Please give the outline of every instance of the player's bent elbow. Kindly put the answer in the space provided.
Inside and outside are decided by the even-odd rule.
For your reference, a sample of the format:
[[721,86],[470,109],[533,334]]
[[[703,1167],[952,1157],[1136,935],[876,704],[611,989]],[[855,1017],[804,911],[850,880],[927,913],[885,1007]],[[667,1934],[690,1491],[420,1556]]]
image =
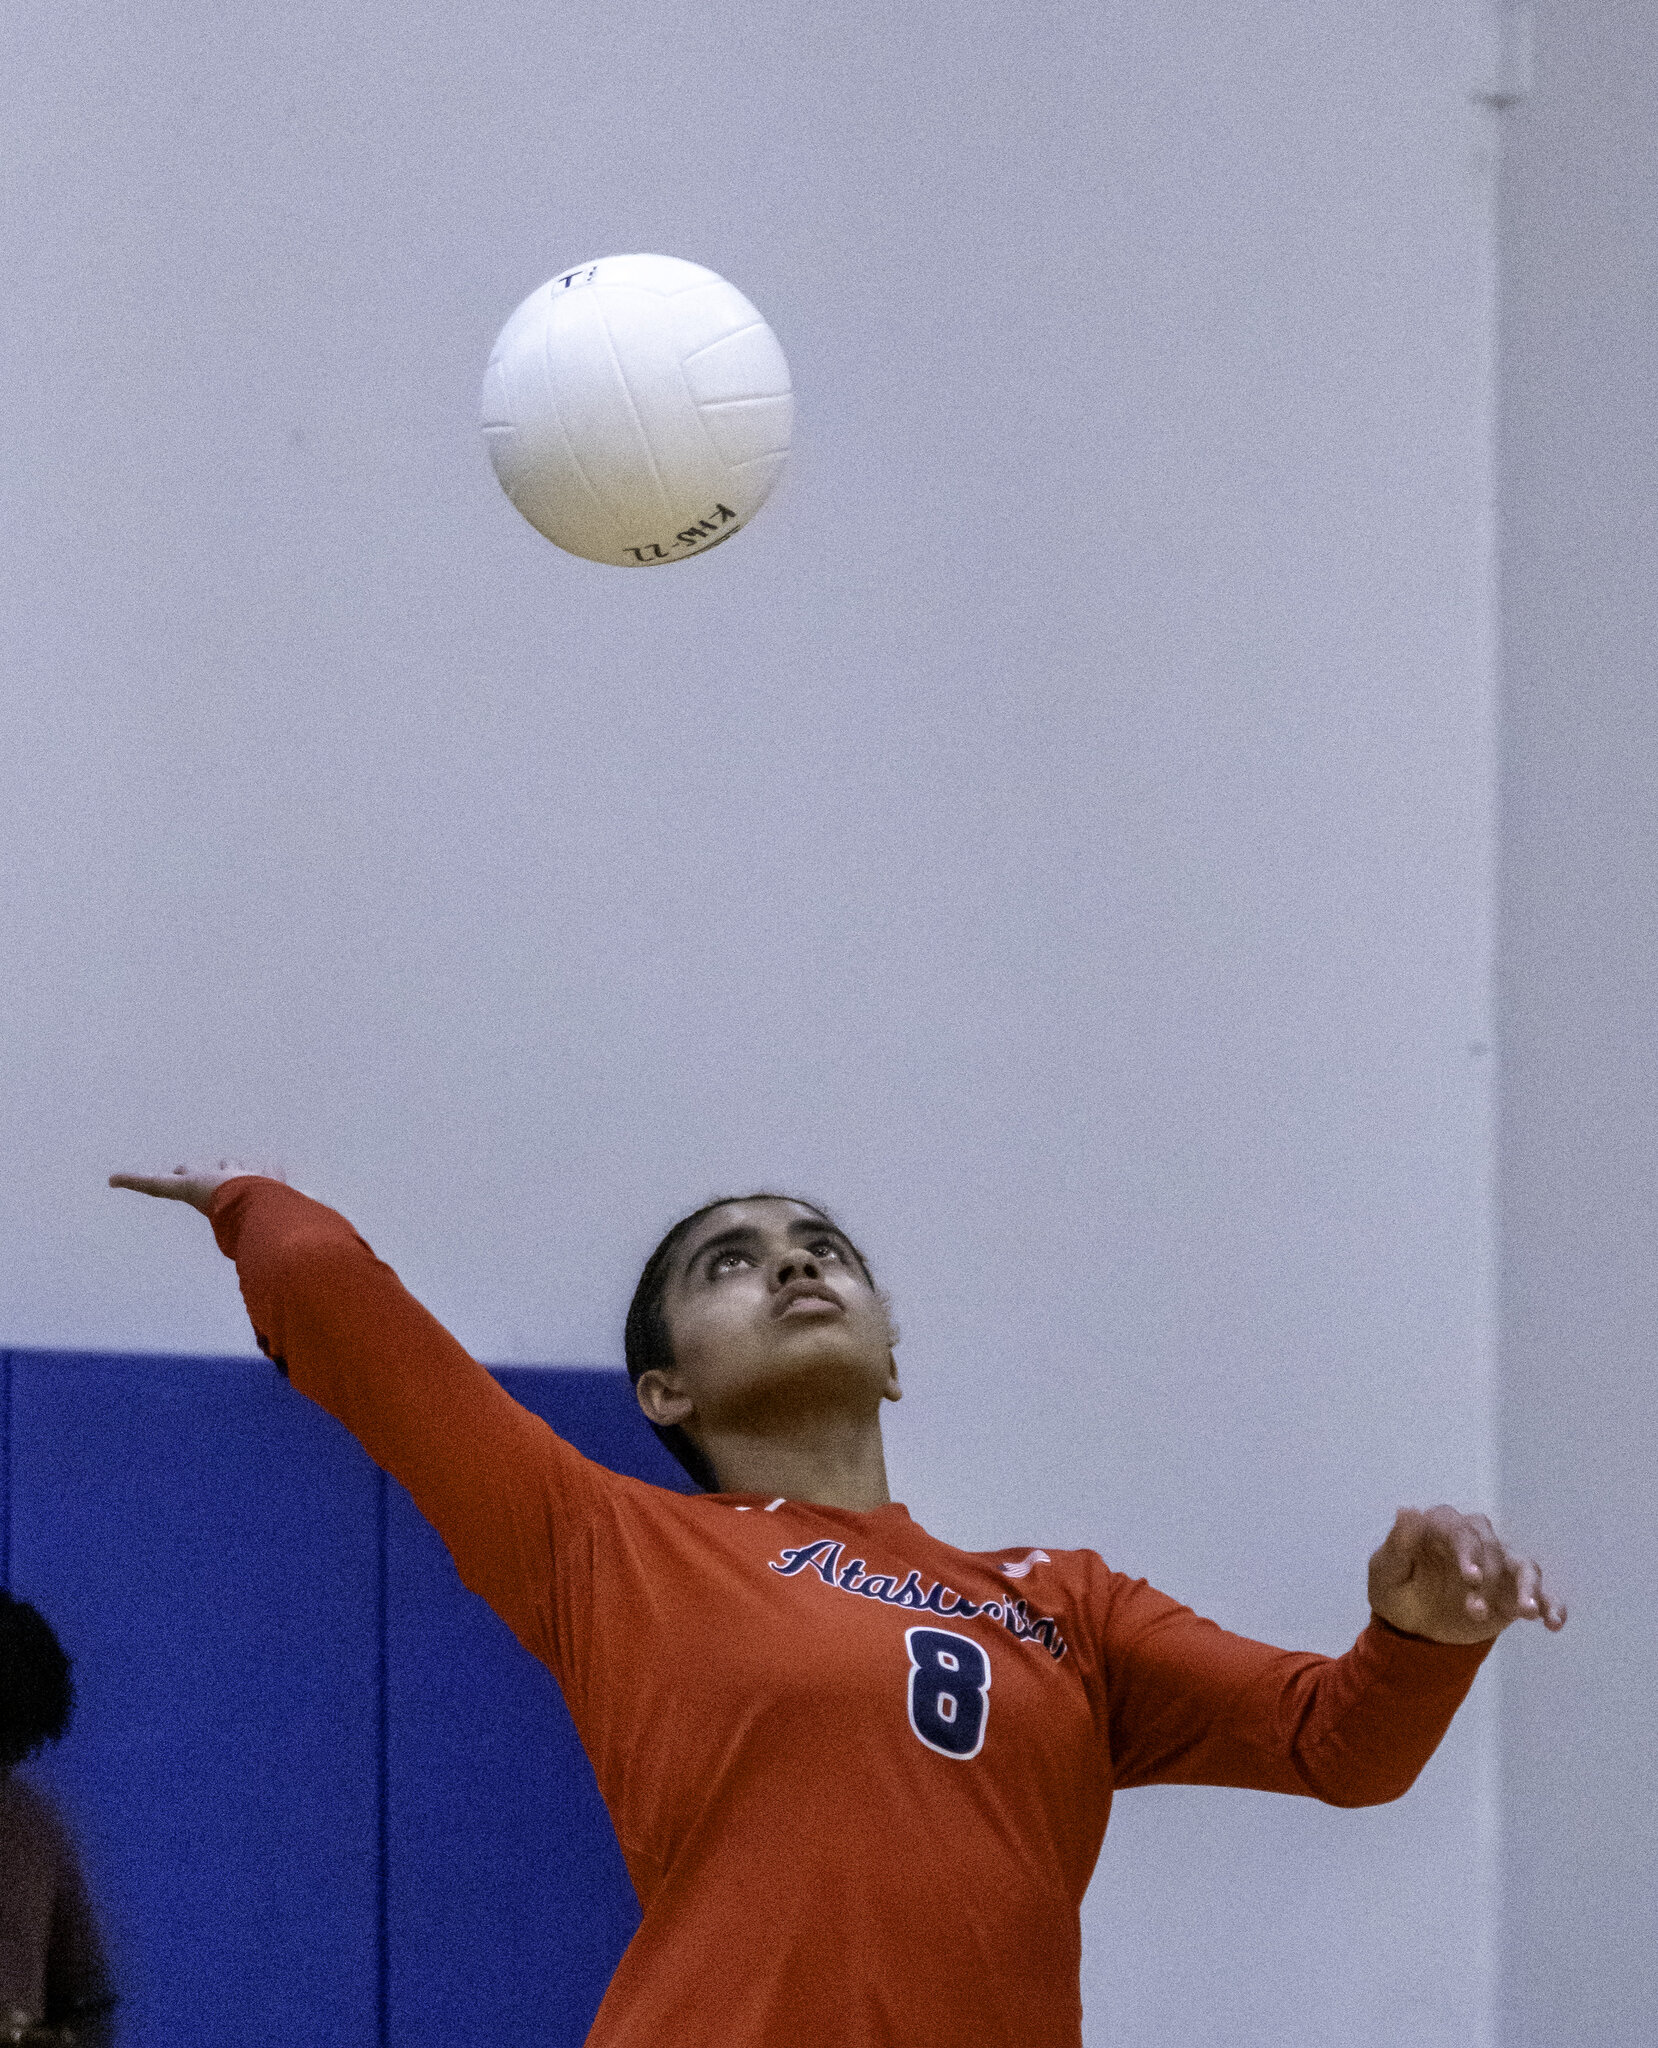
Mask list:
[[1360,1774],[1350,1773],[1330,1783],[1313,1782],[1309,1788],[1321,1802],[1338,1808],[1357,1809],[1392,1803],[1403,1797],[1413,1787],[1420,1770],[1419,1766],[1406,1773],[1395,1771]]

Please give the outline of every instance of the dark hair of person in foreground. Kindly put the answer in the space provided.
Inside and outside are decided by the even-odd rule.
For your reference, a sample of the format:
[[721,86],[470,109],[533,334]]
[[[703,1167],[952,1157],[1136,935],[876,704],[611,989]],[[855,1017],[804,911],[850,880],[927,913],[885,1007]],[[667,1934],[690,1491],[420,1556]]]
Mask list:
[[28,1602],[0,1589],[0,2041],[26,2048],[112,2048],[115,1995],[76,1851],[50,1801],[39,1789],[13,1774],[17,1766],[66,1733],[74,1705],[70,1659],[43,1614]]
[[0,1590],[0,1778],[66,1732],[74,1706],[70,1661],[48,1622],[32,1604]]

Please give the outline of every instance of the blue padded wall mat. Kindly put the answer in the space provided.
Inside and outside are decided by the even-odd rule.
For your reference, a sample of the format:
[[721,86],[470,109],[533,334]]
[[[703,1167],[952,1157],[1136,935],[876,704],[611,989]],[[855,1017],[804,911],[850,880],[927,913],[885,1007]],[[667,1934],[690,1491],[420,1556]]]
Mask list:
[[10,1547],[11,1527],[10,1504],[10,1441],[11,1353],[0,1350],[0,1587],[10,1587]]
[[46,1612],[74,1659],[78,1707],[69,1737],[32,1772],[58,1794],[82,1843],[124,2001],[122,2048],[290,2047],[296,2041],[374,2048],[377,2041],[377,1477],[339,1428],[280,1384],[268,1366],[239,1362],[12,1353],[12,1588]]
[[[443,1545],[344,1432],[259,1362],[14,1352],[0,1356],[0,1532],[10,1529],[10,1584],[47,1612],[76,1661],[77,1716],[67,1741],[28,1770],[58,1798],[80,1837],[124,2000],[122,2048],[258,2048],[327,2042],[331,2048],[462,2048],[507,2040],[578,2044],[637,1919],[637,1907],[589,1770],[553,1681],[459,1582]],[[608,1466],[679,1490],[689,1484],[645,1426],[620,1370],[510,1368],[498,1377],[570,1442]]]

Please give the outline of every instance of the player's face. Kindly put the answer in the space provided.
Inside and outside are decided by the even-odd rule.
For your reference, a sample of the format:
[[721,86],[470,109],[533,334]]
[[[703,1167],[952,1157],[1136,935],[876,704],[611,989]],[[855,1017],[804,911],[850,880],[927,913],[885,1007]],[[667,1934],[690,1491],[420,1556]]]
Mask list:
[[[819,1214],[800,1202],[768,1199],[728,1204],[701,1219],[678,1255],[662,1300],[675,1358],[672,1372],[640,1377],[641,1399],[653,1420],[732,1427],[777,1426],[814,1415],[872,1415],[882,1399],[899,1398],[888,1312],[848,1241]],[[668,1395],[679,1414],[655,1413],[651,1392]]]

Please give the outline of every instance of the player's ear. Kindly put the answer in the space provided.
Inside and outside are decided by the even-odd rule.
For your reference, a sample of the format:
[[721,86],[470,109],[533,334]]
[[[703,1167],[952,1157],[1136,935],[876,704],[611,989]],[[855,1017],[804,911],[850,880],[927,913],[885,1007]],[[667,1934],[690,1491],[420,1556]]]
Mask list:
[[[883,1399],[895,1401],[903,1398],[896,1358],[893,1351],[889,1347],[887,1380],[882,1390]],[[883,1305],[887,1310],[889,1346],[895,1346],[899,1337],[899,1332],[891,1317],[890,1306],[883,1295]]]
[[894,1350],[900,1339],[901,1333],[894,1316],[891,1299],[883,1288],[877,1291],[886,1326],[886,1335],[889,1348],[889,1379],[883,1390],[883,1398],[895,1401],[903,1397]]
[[684,1423],[694,1411],[694,1403],[691,1397],[679,1384],[677,1373],[653,1367],[641,1374],[635,1385],[636,1398],[647,1419],[659,1427],[673,1427]]

